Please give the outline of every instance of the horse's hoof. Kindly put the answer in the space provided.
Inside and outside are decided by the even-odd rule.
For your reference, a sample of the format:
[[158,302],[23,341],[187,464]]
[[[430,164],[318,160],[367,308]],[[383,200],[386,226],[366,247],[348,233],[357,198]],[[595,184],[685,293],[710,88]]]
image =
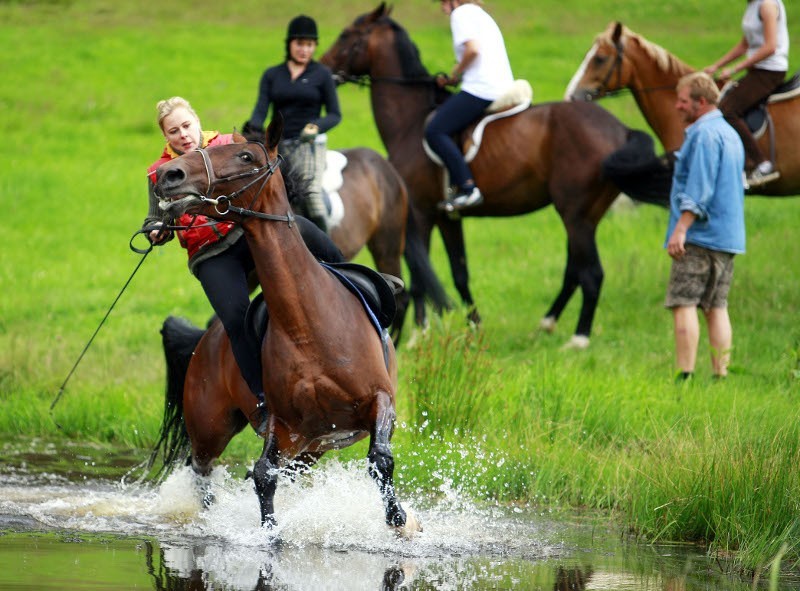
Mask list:
[[561,350],[584,350],[588,348],[590,343],[589,337],[584,335],[573,335],[570,340],[561,347]]
[[539,328],[544,331],[551,334],[555,331],[557,323],[556,317],[551,316],[546,316],[540,320]]
[[406,520],[405,524],[394,528],[397,536],[410,541],[418,533],[422,532],[423,530],[421,523],[415,514],[410,510],[406,508]]

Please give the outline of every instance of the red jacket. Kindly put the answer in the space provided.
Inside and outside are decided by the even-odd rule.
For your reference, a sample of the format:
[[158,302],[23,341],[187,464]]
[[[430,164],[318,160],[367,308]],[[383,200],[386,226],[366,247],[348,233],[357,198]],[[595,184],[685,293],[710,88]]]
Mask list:
[[[176,231],[180,244],[186,248],[189,260],[201,249],[218,241],[230,232],[235,225],[231,222],[217,222],[203,215],[197,215],[185,213],[175,220],[179,226],[191,226],[186,230],[180,230]],[[219,134],[219,132],[207,132],[203,131],[203,147],[230,144],[233,140],[232,134]],[[163,164],[179,156],[167,144],[160,159],[153,163],[148,169],[148,175],[152,182],[156,182],[156,170]]]

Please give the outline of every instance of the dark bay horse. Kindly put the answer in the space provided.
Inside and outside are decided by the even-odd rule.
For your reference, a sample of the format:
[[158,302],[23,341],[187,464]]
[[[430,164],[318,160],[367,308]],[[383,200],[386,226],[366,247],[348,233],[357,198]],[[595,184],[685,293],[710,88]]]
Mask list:
[[[630,90],[643,115],[667,151],[677,150],[683,141],[685,124],[675,108],[677,82],[682,76],[696,70],[662,48],[617,22],[612,22],[603,33],[599,34],[569,84],[564,97],[570,100],[593,100],[626,89]],[[765,154],[771,154],[781,175],[778,179],[754,189],[755,193],[767,196],[791,196],[800,194],[800,144],[797,139],[800,135],[800,91],[795,91],[774,95],[767,104],[767,111],[774,127],[762,134],[758,141]],[[774,148],[769,139],[774,133]]]
[[[483,204],[462,212],[462,216],[512,216],[530,213],[553,203],[567,231],[567,259],[562,288],[540,325],[550,331],[578,287],[582,289],[583,301],[578,323],[570,345],[587,347],[604,274],[595,241],[597,224],[619,193],[619,188],[603,176],[602,161],[627,143],[630,130],[607,111],[593,105],[564,102],[537,105],[511,117],[491,122],[485,129],[480,150],[469,166],[485,199]],[[427,157],[422,145],[426,118],[446,96],[422,64],[418,51],[405,30],[390,17],[390,11],[383,2],[372,12],[360,16],[344,30],[320,60],[344,80],[369,82],[374,119],[390,159],[405,180],[423,237],[428,245],[433,227],[437,225],[447,251],[454,282],[463,302],[471,308],[471,319],[480,320],[468,284],[468,272],[461,218],[454,219],[439,211],[435,204],[443,199],[443,171]]]
[[[404,182],[392,165],[376,151],[364,147],[341,150],[348,162],[342,171],[342,185],[338,191],[344,211],[341,220],[329,229],[331,238],[347,259],[352,259],[366,246],[372,256],[377,271],[403,278],[402,259],[406,261],[410,276],[410,289],[414,294],[417,326],[425,324],[423,299],[427,298],[437,311],[449,308],[450,304],[430,262],[426,248],[410,214],[407,191]],[[391,332],[396,344],[400,338],[410,297],[409,292],[405,287],[396,294],[397,309]]]
[[[394,461],[389,443],[394,429],[397,370],[394,348],[390,339],[374,325],[358,298],[311,255],[297,230],[281,174],[277,146],[283,126],[278,119],[268,126],[266,143],[248,142],[239,135],[236,143],[188,153],[163,165],[157,172],[156,191],[167,214],[174,217],[186,211],[241,223],[256,263],[256,270],[270,316],[262,346],[263,380],[270,419],[262,453],[254,465],[253,474],[263,524],[274,524],[274,497],[279,470],[297,461],[309,466],[327,450],[343,448],[369,436],[369,472],[377,482],[384,504],[387,524],[409,534],[419,529],[415,519],[404,511],[396,497],[393,482]],[[183,427],[191,445],[191,465],[198,475],[208,475],[216,458],[253,415],[256,400],[247,390],[218,322],[203,334],[193,353],[176,362],[187,364],[179,413],[166,414],[162,435],[172,433],[170,446],[180,445]]]

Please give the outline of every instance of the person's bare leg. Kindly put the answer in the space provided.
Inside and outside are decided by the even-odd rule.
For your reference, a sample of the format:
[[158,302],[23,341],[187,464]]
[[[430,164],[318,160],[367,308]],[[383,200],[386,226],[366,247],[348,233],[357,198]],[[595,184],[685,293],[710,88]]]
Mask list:
[[673,313],[676,354],[676,363],[680,372],[691,373],[694,371],[698,347],[699,335],[699,322],[696,307],[676,307],[672,309]]
[[705,312],[708,328],[712,367],[714,375],[722,377],[727,376],[732,344],[732,329],[727,308],[711,308]]

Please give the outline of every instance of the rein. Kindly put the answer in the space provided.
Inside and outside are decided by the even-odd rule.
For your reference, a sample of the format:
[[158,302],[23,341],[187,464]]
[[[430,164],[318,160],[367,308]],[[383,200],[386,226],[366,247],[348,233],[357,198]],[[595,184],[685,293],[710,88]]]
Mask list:
[[356,75],[347,74],[344,70],[335,72],[334,77],[337,83],[353,83],[362,87],[368,87],[376,83],[389,83],[401,85],[412,85],[416,84],[423,85],[434,85],[436,80],[439,75],[420,78],[386,77],[374,77],[370,74]]

